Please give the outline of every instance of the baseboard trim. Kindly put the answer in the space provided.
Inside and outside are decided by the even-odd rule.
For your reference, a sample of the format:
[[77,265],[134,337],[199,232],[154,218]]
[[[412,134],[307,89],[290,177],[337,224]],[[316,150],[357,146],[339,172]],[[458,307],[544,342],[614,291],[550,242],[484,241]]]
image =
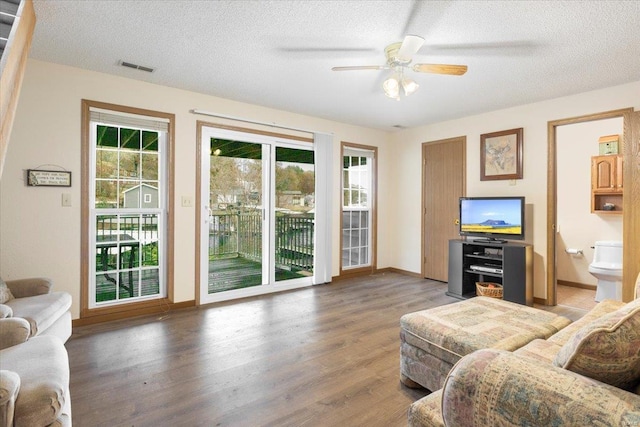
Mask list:
[[165,303],[140,307],[133,310],[126,310],[122,311],[99,314],[72,320],[72,327],[77,327],[90,325],[112,321],[136,317],[153,314],[165,313],[174,310],[195,307],[195,300],[191,300],[189,301],[174,303]]
[[388,267],[390,268],[384,269],[389,272],[393,272],[413,277],[418,278],[423,278],[423,276],[419,273],[414,272],[406,270],[396,268],[392,267]]
[[417,278],[422,278],[422,276],[418,273],[408,271],[391,267],[385,267],[387,268],[375,269],[375,270],[367,268],[368,269],[361,269],[350,271],[343,271],[340,275],[332,277],[332,281],[339,282],[339,281],[359,277],[369,276],[375,274],[380,274],[393,272]]
[[534,297],[533,300],[534,304],[544,305],[547,306],[548,304],[548,303],[547,299],[540,298]]
[[592,290],[596,290],[596,286],[594,285],[585,284],[577,282],[574,282],[562,280],[557,280],[557,284],[569,287],[584,289]]

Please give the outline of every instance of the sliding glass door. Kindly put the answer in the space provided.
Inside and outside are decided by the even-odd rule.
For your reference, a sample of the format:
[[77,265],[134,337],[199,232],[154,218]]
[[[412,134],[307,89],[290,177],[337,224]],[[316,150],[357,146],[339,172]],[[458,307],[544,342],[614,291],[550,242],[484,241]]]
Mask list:
[[315,192],[314,155],[311,144],[297,144],[260,135],[246,134],[212,128],[204,128],[202,138],[200,209],[202,213],[200,263],[200,302],[205,303],[259,294],[288,287],[306,286],[311,283],[314,260],[314,196]]
[[267,284],[263,268],[266,264],[263,260],[263,246],[266,242],[263,238],[263,202],[264,198],[263,187],[264,160],[269,154],[262,144],[211,138],[209,145],[210,155],[208,205],[207,209],[208,221],[207,239],[208,243],[208,294]]
[[315,204],[315,186],[314,155],[313,151],[295,148],[275,147],[275,154],[275,274],[275,280],[280,281],[300,277],[310,277],[313,273],[314,256]]

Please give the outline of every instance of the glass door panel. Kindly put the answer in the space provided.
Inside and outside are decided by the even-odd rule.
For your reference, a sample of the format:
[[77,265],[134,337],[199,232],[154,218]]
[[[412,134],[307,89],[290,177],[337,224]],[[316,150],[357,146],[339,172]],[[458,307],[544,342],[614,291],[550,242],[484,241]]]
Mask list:
[[280,141],[270,136],[248,134],[210,128],[203,131],[202,137],[203,145],[201,152],[209,154],[200,158],[202,174],[201,179],[200,208],[203,216],[200,247],[200,301],[204,303],[219,301],[311,285],[313,277],[315,212],[315,184],[314,151],[292,142]]
[[315,182],[314,155],[313,151],[282,147],[276,147],[275,168],[275,281],[280,281],[303,277],[313,276],[314,246]]
[[263,202],[263,148],[262,144],[210,138],[208,245],[208,294],[262,285],[269,281],[263,273],[263,225],[264,221]]

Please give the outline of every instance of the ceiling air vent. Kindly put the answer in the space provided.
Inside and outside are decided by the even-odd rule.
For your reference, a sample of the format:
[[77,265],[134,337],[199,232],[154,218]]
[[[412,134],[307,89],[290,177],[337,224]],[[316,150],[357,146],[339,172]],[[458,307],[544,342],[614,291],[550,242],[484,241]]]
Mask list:
[[154,72],[154,69],[152,68],[136,64],[124,61],[120,61],[119,63],[121,66],[139,70],[151,73],[152,72]]

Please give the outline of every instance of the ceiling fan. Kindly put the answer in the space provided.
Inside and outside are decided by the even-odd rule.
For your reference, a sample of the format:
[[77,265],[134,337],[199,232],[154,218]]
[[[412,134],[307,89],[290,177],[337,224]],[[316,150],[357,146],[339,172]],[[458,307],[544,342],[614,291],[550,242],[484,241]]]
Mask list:
[[415,81],[405,75],[405,70],[410,69],[416,72],[455,75],[462,75],[466,73],[467,69],[467,65],[437,64],[431,64],[421,63],[410,65],[414,56],[424,43],[424,38],[414,35],[407,35],[402,42],[399,42],[388,45],[385,49],[385,55],[388,61],[383,65],[359,66],[347,66],[333,67],[332,71],[373,70],[384,70],[389,69],[393,70],[391,76],[383,82],[383,90],[388,97],[400,100],[400,88],[401,86],[406,96],[415,92],[419,86]]

